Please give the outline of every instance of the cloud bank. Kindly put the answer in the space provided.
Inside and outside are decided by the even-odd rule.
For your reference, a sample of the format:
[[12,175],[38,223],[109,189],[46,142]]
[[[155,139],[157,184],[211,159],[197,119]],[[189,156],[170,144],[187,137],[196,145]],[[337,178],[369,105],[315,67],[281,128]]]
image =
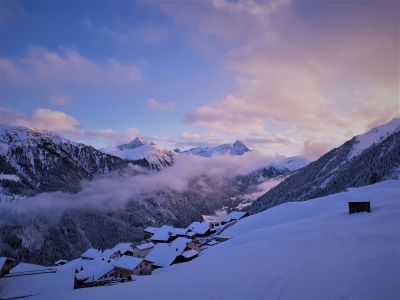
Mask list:
[[236,176],[247,174],[278,159],[278,158],[267,157],[257,152],[250,152],[240,156],[215,156],[211,158],[206,158],[188,155],[179,155],[173,165],[158,172],[151,172],[140,169],[136,166],[132,166],[124,172],[115,173],[90,181],[83,181],[81,185],[82,189],[78,193],[74,194],[60,192],[44,193],[9,204],[1,203],[0,210],[6,211],[11,210],[18,213],[33,212],[46,214],[50,212],[58,213],[66,209],[78,209],[87,208],[106,211],[122,209],[127,202],[135,199],[138,201],[148,196],[153,196],[157,199],[157,193],[164,192],[180,192],[189,191],[191,183],[198,182],[206,194],[214,189],[206,182],[212,182],[213,187],[220,186]]

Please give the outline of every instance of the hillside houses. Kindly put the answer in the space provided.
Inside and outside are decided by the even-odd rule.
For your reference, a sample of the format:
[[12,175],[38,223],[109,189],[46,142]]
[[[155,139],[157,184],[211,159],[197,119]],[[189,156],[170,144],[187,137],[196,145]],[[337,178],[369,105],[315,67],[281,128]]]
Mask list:
[[149,226],[145,230],[146,240],[138,244],[127,242],[119,243],[109,249],[102,249],[90,248],[83,252],[80,257],[69,262],[63,259],[58,260],[54,266],[50,267],[24,263],[19,264],[10,270],[13,260],[5,258],[0,258],[0,269],[4,275],[0,284],[5,288],[5,294],[10,298],[25,297],[38,294],[43,290],[83,288],[97,286],[121,283],[135,280],[140,276],[152,275],[153,270],[170,266],[174,264],[189,262],[199,256],[209,246],[215,245],[230,238],[219,235],[223,230],[235,223],[237,219],[242,219],[243,215],[235,214],[232,221],[226,225],[212,226],[203,222],[194,222],[186,228],[178,228],[168,225],[164,225],[158,228]]

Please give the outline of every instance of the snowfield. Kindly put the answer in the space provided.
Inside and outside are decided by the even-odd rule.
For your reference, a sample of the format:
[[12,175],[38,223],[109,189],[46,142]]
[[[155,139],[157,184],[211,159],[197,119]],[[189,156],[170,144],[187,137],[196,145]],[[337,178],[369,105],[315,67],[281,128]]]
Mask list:
[[[133,282],[105,287],[88,288],[78,290],[40,291],[41,295],[32,299],[285,299],[400,299],[400,180],[391,180],[304,202],[286,203],[241,220],[222,233],[233,238],[201,252],[200,257],[190,262],[155,271],[153,275],[139,277]],[[372,213],[348,214],[348,201],[364,201],[371,200]]]

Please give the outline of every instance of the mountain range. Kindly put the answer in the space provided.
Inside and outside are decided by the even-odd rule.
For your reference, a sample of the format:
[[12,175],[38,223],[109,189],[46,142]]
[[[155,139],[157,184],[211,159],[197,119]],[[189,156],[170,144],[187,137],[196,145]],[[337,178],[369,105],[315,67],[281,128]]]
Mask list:
[[128,162],[117,157],[106,154],[90,146],[74,142],[49,132],[41,132],[23,127],[17,126],[0,125],[0,173],[15,176],[1,179],[0,186],[6,192],[13,194],[25,194],[30,195],[38,192],[51,191],[78,191],[81,180],[86,179],[91,179],[97,176],[104,175],[109,173],[126,167]]
[[[133,196],[122,209],[108,210],[101,207],[64,210],[55,220],[42,215],[28,214],[22,218],[15,214],[7,215],[0,210],[0,219],[7,221],[0,223],[0,254],[31,262],[49,264],[60,258],[71,259],[89,247],[106,248],[124,240],[137,241],[143,239],[143,227],[168,224],[184,228],[194,220],[201,220],[202,215],[210,215],[221,208],[232,209],[239,206],[254,214],[285,202],[303,201],[394,178],[400,173],[400,119],[398,118],[355,137],[310,163],[301,157],[291,157],[266,165],[261,165],[249,173],[217,182],[205,172],[193,177],[184,191],[175,191],[167,188]],[[1,126],[0,137],[0,185],[3,193],[28,195],[46,191],[60,191],[77,192],[81,179],[92,179],[100,176],[107,178],[124,171],[132,162],[150,168],[147,153],[158,152],[158,147],[141,139],[135,139],[130,143],[116,147],[121,157],[110,155],[85,145],[73,142],[50,133],[36,131],[21,127]],[[149,174],[171,174],[174,162],[172,166],[160,172],[148,170]],[[131,152],[140,153],[139,149],[151,149],[143,156],[129,156]],[[141,173],[141,179],[152,185],[151,178]],[[239,195],[258,195],[253,201]],[[174,160],[181,155],[187,158],[186,154],[173,154]],[[155,170],[162,166],[156,159]],[[11,207],[13,202],[2,203],[0,198],[0,203]],[[128,189],[136,190],[136,186],[126,185]],[[242,153],[226,151],[229,155]],[[209,148],[204,152],[196,152],[210,154]],[[56,202],[58,193],[53,195]],[[224,145],[223,149],[232,148]],[[84,197],[91,196],[85,192]],[[23,204],[23,199],[18,202]]]
[[113,148],[106,148],[101,150],[106,153],[126,160],[133,161],[143,161],[148,168],[160,170],[173,164],[176,153],[163,147],[157,145],[152,142],[146,141],[143,137],[138,137],[126,144],[123,144]]
[[349,188],[358,187],[371,184],[395,177],[397,177],[400,170],[400,118],[396,118],[388,123],[378,126],[363,134],[354,137],[337,148],[333,149],[315,161],[302,168],[290,176],[274,188],[270,190],[253,203],[249,210],[254,213],[261,211],[285,202],[302,201],[344,191]]
[[244,143],[238,140],[231,144],[224,144],[212,147],[198,147],[192,148],[188,150],[179,152],[180,153],[188,154],[205,157],[210,157],[216,155],[236,155],[238,156],[251,151]]

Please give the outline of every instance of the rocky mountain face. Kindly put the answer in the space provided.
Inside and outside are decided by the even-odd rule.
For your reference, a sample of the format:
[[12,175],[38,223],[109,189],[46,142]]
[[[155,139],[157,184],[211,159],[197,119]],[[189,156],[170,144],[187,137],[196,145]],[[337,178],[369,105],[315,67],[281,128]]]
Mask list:
[[51,133],[40,132],[23,127],[0,125],[0,174],[14,175],[14,177],[4,177],[0,178],[0,187],[6,192],[13,194],[33,194],[38,192],[51,191],[75,191],[79,189],[79,184],[82,179],[88,179],[124,168],[128,165],[127,161],[101,152],[92,147],[65,139]]
[[399,171],[400,165],[400,119],[397,118],[386,124],[379,126],[364,134],[355,137],[345,143],[339,147],[330,151],[317,160],[304,167],[255,201],[250,208],[251,213],[258,212],[285,202],[294,201],[302,201],[344,191],[348,188],[354,187],[358,187],[375,183],[389,178]]
[[212,147],[197,147],[184,151],[182,151],[179,153],[188,154],[205,157],[210,157],[216,155],[241,155],[247,152],[251,151],[244,143],[240,141],[237,141],[232,144],[223,144],[218,146]]
[[101,149],[105,152],[111,155],[127,160],[135,162],[140,162],[150,169],[160,170],[173,164],[176,153],[166,148],[157,145],[152,142],[147,142],[144,138],[138,137],[129,143],[125,144],[113,148]]

